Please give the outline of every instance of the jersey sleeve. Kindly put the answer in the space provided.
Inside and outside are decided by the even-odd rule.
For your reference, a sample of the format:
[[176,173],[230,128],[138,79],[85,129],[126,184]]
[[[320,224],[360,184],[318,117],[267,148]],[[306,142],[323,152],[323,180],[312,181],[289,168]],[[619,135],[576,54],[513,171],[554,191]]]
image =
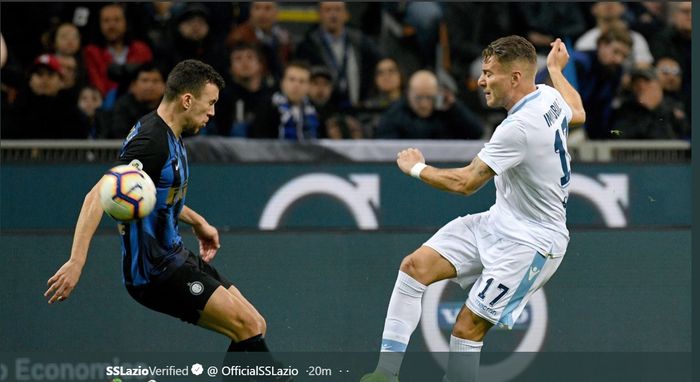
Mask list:
[[143,165],[143,169],[153,181],[157,185],[161,175],[161,171],[166,162],[168,157],[167,138],[162,139],[152,134],[137,133],[136,135],[127,137],[119,156],[118,164],[129,164],[132,160],[136,159]]
[[498,175],[509,169],[518,165],[525,158],[527,143],[527,137],[523,125],[517,121],[505,121],[496,129],[491,138],[477,155],[485,163]]

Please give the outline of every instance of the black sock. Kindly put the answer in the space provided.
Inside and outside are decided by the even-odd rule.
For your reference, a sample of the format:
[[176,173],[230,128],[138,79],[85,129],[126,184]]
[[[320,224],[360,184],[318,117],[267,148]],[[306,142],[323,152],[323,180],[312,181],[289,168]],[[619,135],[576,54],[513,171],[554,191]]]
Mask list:
[[228,348],[227,352],[270,352],[261,333],[250,338],[237,342],[232,341]]
[[[227,350],[227,353],[224,360],[224,365],[230,366],[241,362],[241,357],[248,362],[252,361],[262,366],[274,365],[276,362],[270,354],[262,334],[260,334],[238,342],[232,341]],[[240,382],[255,382],[259,381],[258,377],[238,377],[231,376],[227,377],[223,377],[223,381]],[[244,352],[253,352],[260,353],[260,355],[254,355],[254,359],[250,359],[249,356],[232,354],[235,353],[241,353]]]

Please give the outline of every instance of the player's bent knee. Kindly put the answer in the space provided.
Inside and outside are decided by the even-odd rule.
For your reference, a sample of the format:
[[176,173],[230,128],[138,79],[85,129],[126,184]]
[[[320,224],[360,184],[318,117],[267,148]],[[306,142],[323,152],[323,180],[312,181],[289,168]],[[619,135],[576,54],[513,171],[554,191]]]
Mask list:
[[259,314],[252,312],[241,312],[230,318],[229,325],[230,330],[234,332],[238,340],[249,338],[260,334],[264,334],[266,327],[264,320]]
[[419,266],[413,255],[407,255],[402,261],[400,265],[400,270],[417,280],[420,270]]
[[481,317],[473,313],[464,305],[458,316],[452,331],[452,335],[459,338],[466,339],[479,342],[482,341],[488,331],[493,325],[492,323]]
[[198,324],[201,326],[217,331],[227,336],[233,340],[238,341],[264,333],[266,329],[265,321],[257,311],[251,306],[242,302],[234,296],[229,295],[225,289],[221,288],[220,290],[215,291],[205,307]]
[[424,285],[428,285],[435,281],[431,270],[424,261],[420,261],[417,254],[414,251],[414,253],[405,257],[402,261],[400,266],[400,270],[413,278]]

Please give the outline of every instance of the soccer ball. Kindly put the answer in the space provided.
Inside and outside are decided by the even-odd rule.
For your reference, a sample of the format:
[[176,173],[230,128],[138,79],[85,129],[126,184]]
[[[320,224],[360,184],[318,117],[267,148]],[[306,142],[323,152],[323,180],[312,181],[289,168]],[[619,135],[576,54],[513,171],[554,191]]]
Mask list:
[[140,219],[146,216],[153,210],[156,200],[156,191],[154,183],[148,175],[143,171],[132,165],[119,165],[106,172],[102,178],[99,193],[99,198],[101,206],[106,213],[116,220],[123,222],[129,222]]

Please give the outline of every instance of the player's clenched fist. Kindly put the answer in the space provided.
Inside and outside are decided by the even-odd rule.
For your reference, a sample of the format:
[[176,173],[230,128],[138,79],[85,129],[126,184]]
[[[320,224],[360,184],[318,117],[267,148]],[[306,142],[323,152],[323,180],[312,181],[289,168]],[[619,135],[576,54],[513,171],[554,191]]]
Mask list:
[[409,148],[399,152],[397,155],[397,163],[402,172],[408,175],[411,175],[410,172],[413,166],[417,163],[424,163],[425,160],[420,150],[413,148]]
[[553,42],[549,44],[553,47],[547,57],[547,66],[549,70],[556,70],[561,71],[566,65],[569,59],[569,55],[565,44],[561,41],[562,40],[558,38]]

